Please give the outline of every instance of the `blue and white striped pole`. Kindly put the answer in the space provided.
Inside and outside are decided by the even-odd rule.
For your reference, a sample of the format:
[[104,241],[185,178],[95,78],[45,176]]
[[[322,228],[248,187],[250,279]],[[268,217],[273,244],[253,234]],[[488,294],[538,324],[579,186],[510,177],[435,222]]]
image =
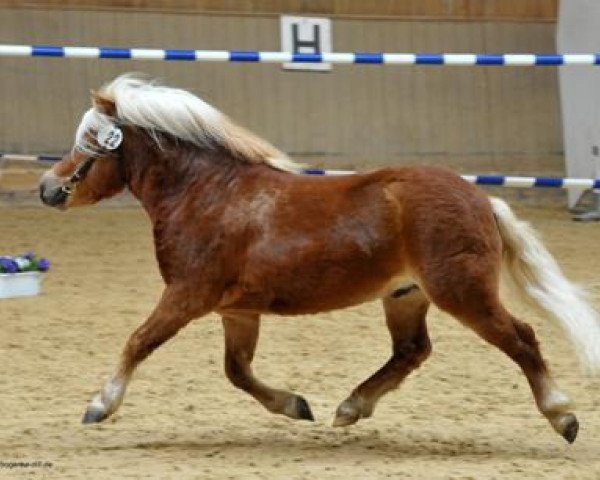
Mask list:
[[[573,188],[596,189],[600,189],[600,179],[572,178],[550,177],[500,176],[502,175],[465,175],[460,176],[467,182],[478,185],[497,186],[524,188],[540,187],[545,188],[559,188],[568,189]],[[304,173],[310,175],[319,175],[323,176],[340,175],[350,175],[357,172],[348,170],[305,169]]]
[[38,162],[55,162],[61,159],[63,157],[56,155],[28,155],[24,154],[4,153],[0,152],[0,160],[8,160],[37,163]]
[[150,60],[217,62],[300,63],[367,64],[410,65],[489,66],[549,66],[572,65],[600,65],[600,53],[544,54],[512,54],[508,53],[492,54],[456,53],[332,53],[309,54],[282,52],[174,49],[155,49],[100,47],[44,45],[14,45],[0,44],[0,56],[13,57],[41,57]]

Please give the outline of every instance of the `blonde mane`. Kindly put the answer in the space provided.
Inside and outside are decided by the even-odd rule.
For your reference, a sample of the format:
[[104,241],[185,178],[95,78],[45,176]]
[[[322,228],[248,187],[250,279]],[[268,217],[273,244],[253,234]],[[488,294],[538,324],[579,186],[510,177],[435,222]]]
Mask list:
[[[99,97],[115,104],[117,121],[132,124],[146,129],[158,140],[155,133],[162,132],[204,148],[220,146],[226,149],[235,157],[252,164],[265,163],[276,169],[296,173],[301,172],[304,167],[293,161],[285,154],[266,141],[249,131],[237,125],[217,109],[185,90],[162,86],[134,75],[125,74],[104,85],[97,93]],[[81,145],[79,140],[85,137],[82,133],[92,124],[103,125],[110,119],[96,109],[91,109],[84,117],[77,134],[76,145],[84,150],[88,145]]]

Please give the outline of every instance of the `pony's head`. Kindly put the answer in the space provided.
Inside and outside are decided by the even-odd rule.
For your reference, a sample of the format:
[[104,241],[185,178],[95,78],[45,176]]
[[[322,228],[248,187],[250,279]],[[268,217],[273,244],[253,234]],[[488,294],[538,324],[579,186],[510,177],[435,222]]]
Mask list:
[[[77,130],[73,150],[43,175],[40,184],[40,195],[43,202],[49,205],[63,208],[94,203],[102,199],[110,197],[121,191],[127,183],[126,174],[132,156],[136,156],[136,132],[142,131],[154,141],[152,147],[161,152],[160,138],[168,137],[176,140],[175,144],[183,142],[205,152],[217,151],[225,153],[232,158],[247,164],[265,164],[272,168],[296,173],[302,170],[303,166],[295,163],[269,143],[234,123],[218,110],[187,91],[159,85],[133,75],[127,74],[117,77],[92,95],[92,108],[85,113]],[[140,151],[136,157],[143,156]]]
[[124,140],[124,133],[116,117],[116,108],[115,103],[99,93],[92,92],[92,107],[84,114],[76,132],[74,145],[70,153],[66,155],[41,177],[39,187],[41,200],[47,205],[64,209],[73,206],[88,205],[113,196],[123,190],[126,183],[122,161],[122,144]]

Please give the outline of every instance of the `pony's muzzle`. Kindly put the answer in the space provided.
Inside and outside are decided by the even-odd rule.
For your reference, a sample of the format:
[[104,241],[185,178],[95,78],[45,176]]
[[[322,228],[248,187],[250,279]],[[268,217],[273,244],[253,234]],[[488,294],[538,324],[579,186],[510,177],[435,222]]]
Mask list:
[[53,207],[60,207],[64,205],[69,195],[69,189],[62,187],[64,186],[49,176],[44,175],[41,180],[39,186],[39,195],[41,200],[45,205]]

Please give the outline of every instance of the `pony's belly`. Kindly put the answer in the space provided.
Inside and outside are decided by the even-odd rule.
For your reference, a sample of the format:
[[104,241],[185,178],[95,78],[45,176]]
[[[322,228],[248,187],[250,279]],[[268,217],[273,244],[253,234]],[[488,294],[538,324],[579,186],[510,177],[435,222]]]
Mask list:
[[394,295],[396,293],[408,292],[417,284],[415,280],[408,276],[399,276],[381,285],[374,285],[370,288],[358,289],[348,284],[340,284],[334,291],[328,290],[314,292],[310,295],[296,297],[290,300],[283,297],[276,297],[269,303],[268,312],[284,315],[305,314],[312,314],[326,311],[346,308]]
[[299,282],[297,278],[281,285],[264,285],[262,289],[257,285],[240,284],[230,287],[222,296],[216,311],[225,312],[240,312],[271,313],[283,315],[312,314],[327,311],[341,309],[390,296],[397,292],[409,290],[418,283],[408,274],[396,275],[387,280],[376,279],[372,276],[366,274],[359,278],[342,277],[335,281],[311,282]]

